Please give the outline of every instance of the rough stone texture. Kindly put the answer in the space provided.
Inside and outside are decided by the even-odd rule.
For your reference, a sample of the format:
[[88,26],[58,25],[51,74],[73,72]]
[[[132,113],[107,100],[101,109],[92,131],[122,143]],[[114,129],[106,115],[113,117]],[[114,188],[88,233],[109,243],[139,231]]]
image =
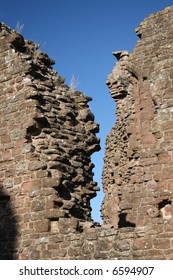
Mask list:
[[105,195],[102,208],[102,214],[104,222],[102,226],[91,220],[90,199],[94,197],[99,188],[93,180],[93,165],[90,159],[91,154],[100,149],[99,140],[95,135],[99,130],[87,103],[92,99],[80,92],[72,90],[64,84],[63,79],[52,68],[54,61],[44,53],[38,51],[36,45],[1,23],[0,30],[0,175],[0,259],[156,259],[173,259],[173,147],[172,143],[173,129],[173,57],[173,6],[163,11],[150,16],[135,30],[140,38],[133,52],[123,51],[113,52],[118,61],[107,81],[112,96],[116,101],[117,122],[107,137],[103,175],[103,183]]
[[[51,223],[63,217],[68,218],[73,217],[83,220],[91,220],[91,214],[90,199],[94,197],[99,188],[93,180],[93,174],[92,170],[94,166],[91,162],[90,157],[93,152],[100,149],[99,140],[95,135],[99,130],[99,126],[94,121],[94,117],[87,103],[92,99],[77,91],[72,90],[64,84],[62,78],[50,67],[55,63],[44,53],[37,51],[37,47],[33,42],[24,40],[22,36],[1,23],[0,28],[0,86],[1,90],[0,101],[0,185],[1,194],[0,199],[4,213],[1,212],[1,225],[4,232],[7,222],[10,218],[12,211],[20,237],[19,248],[25,248],[24,243],[30,239],[30,245],[35,242],[31,240],[31,235],[37,236],[42,233],[48,233],[51,228]],[[7,244],[12,235],[6,237],[2,232],[1,247],[5,237]],[[10,204],[11,211],[4,210]],[[0,249],[0,255],[5,253]]]
[[[105,195],[102,208],[102,214],[105,224],[112,224],[115,228],[128,227],[133,227],[136,232],[142,227],[144,231],[143,235],[156,234],[152,244],[152,237],[149,243],[151,248],[153,248],[153,257],[156,253],[154,249],[172,249],[171,245],[173,234],[169,231],[173,230],[173,116],[173,60],[172,56],[173,50],[173,7],[169,7],[163,11],[149,16],[136,30],[137,34],[140,38],[133,52],[121,51],[112,53],[118,60],[115,67],[112,72],[108,77],[107,83],[112,97],[116,102],[116,110],[117,122],[107,138],[106,143],[105,161],[103,175],[103,182]],[[134,249],[140,248],[142,256],[142,241],[135,240]]]

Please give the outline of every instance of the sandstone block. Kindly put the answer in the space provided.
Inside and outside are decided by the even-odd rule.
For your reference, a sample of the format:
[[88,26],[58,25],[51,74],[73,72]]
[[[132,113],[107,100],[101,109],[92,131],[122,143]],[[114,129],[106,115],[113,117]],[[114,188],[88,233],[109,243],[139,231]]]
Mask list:
[[43,221],[35,221],[34,224],[34,231],[40,233],[44,232],[48,232],[49,230],[49,220],[45,220]]
[[47,166],[45,162],[34,160],[36,161],[32,161],[28,166],[28,170],[33,171],[35,171],[41,169],[46,169]]

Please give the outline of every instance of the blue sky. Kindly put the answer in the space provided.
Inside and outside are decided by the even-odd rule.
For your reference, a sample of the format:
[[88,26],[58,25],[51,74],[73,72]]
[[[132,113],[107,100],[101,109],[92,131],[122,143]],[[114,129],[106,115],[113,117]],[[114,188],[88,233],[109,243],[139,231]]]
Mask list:
[[[95,116],[96,122],[100,123],[100,132],[98,136],[101,140],[101,151],[93,155],[92,159],[95,165],[95,174],[94,178],[100,187],[102,186],[101,180],[101,176],[103,165],[104,150],[106,137],[116,120],[115,115],[115,103],[111,98],[108,89],[105,84],[108,74],[111,72],[115,62],[115,57],[111,56],[113,51],[124,50],[132,51],[138,39],[134,30],[149,14],[159,11],[169,6],[173,5],[173,0],[124,0],[120,1],[112,0],[34,0],[27,1],[21,0],[1,0],[0,5],[0,21],[4,22],[12,28],[15,28],[18,22],[24,26],[22,33],[25,38],[32,40],[40,44],[41,50],[48,53],[48,55],[56,61],[54,68],[58,73],[66,79],[65,81],[68,85],[73,75],[78,76],[80,83],[78,88],[87,95],[92,97],[93,101],[90,103],[91,109]],[[102,190],[92,202],[93,214],[93,219],[100,222],[100,209],[103,198]]]

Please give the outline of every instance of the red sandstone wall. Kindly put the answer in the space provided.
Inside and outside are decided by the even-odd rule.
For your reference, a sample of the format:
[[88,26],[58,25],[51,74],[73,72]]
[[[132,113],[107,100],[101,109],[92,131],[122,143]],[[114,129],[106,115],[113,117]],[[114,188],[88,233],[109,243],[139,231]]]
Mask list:
[[[87,103],[92,99],[77,91],[72,91],[63,83],[63,79],[50,67],[54,62],[45,54],[37,51],[36,45],[29,41],[24,40],[22,36],[11,30],[6,25],[0,24],[0,85],[1,89],[0,100],[0,189],[1,208],[5,212],[0,214],[2,231],[0,242],[0,253],[2,257],[7,246],[9,251],[16,247],[16,258],[33,258],[32,252],[35,248],[37,238],[42,235],[48,235],[53,229],[57,220],[61,217],[69,218],[73,217],[83,220],[91,220],[91,214],[90,199],[94,197],[99,189],[97,183],[93,181],[93,174],[92,170],[94,166],[91,162],[90,155],[100,149],[99,140],[95,135],[99,130],[99,126],[94,122],[94,118]],[[9,236],[5,237],[7,230]],[[11,252],[6,254],[11,256]]]
[[155,223],[162,223],[166,229],[172,227],[173,217],[173,142],[172,138],[173,132],[173,78],[172,74],[173,64],[172,54],[173,50],[173,24],[173,8],[168,8],[163,11],[155,14],[146,19],[136,31],[140,38],[132,54],[126,51],[114,53],[118,60],[112,74],[109,75],[107,83],[110,89],[111,95],[116,101],[116,105],[117,123],[112,129],[107,139],[105,159],[105,165],[103,173],[103,182],[105,195],[102,212],[105,223],[110,223],[116,227],[123,227],[127,226],[140,227],[142,226],[148,228]]
[[136,31],[141,38],[131,54],[126,51],[114,52],[118,61],[107,81],[112,96],[116,101],[117,122],[106,139],[105,163],[103,173],[103,181],[105,196],[102,209],[104,222],[103,226],[91,221],[90,199],[94,197],[98,188],[93,179],[93,165],[90,160],[90,154],[100,149],[99,140],[95,135],[99,129],[89,108],[88,103],[91,99],[79,92],[70,90],[52,68],[53,61],[45,54],[37,51],[37,46],[11,30],[3,23],[0,27],[0,140],[0,259],[97,259],[173,259],[173,205],[173,174],[172,170],[173,154],[172,138],[173,132],[173,108],[172,98],[173,62],[172,58],[173,44],[173,8],[169,8],[146,19]]

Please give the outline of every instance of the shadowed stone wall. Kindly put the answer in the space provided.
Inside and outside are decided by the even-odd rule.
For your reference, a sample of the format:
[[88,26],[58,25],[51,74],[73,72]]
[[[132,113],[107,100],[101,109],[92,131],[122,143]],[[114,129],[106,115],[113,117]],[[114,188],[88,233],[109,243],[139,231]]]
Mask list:
[[173,8],[169,7],[163,11],[150,16],[135,30],[140,38],[133,52],[121,51],[113,53],[118,60],[112,72],[108,77],[107,84],[116,103],[117,122],[107,137],[103,173],[103,186],[105,195],[102,207],[103,226],[91,220],[90,200],[94,197],[99,188],[93,180],[93,165],[90,159],[91,154],[100,149],[99,140],[96,136],[99,129],[90,110],[88,103],[92,99],[77,91],[71,90],[51,67],[55,62],[44,53],[38,51],[38,47],[2,23],[0,25],[0,150],[0,259],[173,259],[173,147],[172,143],[173,129],[173,57]]
[[[111,223],[115,228],[134,227],[135,232],[142,228],[144,236],[151,235],[150,243],[154,234],[156,235],[150,248],[158,249],[159,245],[164,249],[169,249],[172,253],[173,229],[173,120],[173,60],[172,56],[173,48],[173,8],[169,7],[163,11],[150,16],[141,23],[140,27],[135,30],[140,39],[137,43],[133,52],[121,51],[112,53],[118,60],[112,72],[108,77],[107,83],[112,97],[116,102],[116,109],[117,123],[112,129],[106,140],[106,144],[105,161],[103,175],[103,183],[105,195],[102,210],[102,214],[105,224]],[[159,254],[159,250],[155,250],[154,254]],[[143,247],[141,242],[141,255]],[[139,241],[142,242],[142,237]]]
[[99,140],[95,135],[99,130],[99,126],[94,121],[94,117],[90,110],[88,103],[91,99],[80,92],[71,90],[65,85],[63,79],[50,67],[55,63],[46,54],[37,51],[37,47],[33,42],[24,40],[22,36],[13,31],[2,23],[0,27],[0,82],[1,86],[0,105],[0,151],[1,155],[0,168],[0,184],[1,188],[10,202],[17,225],[18,230],[17,247],[24,248],[20,252],[22,258],[26,256],[25,251],[28,245],[35,247],[35,242],[40,234],[47,234],[54,229],[56,221],[60,218],[77,218],[83,220],[91,220],[91,214],[90,199],[94,197],[99,188],[93,180],[93,174],[92,170],[94,166],[91,162],[90,157],[93,152],[100,149]]

